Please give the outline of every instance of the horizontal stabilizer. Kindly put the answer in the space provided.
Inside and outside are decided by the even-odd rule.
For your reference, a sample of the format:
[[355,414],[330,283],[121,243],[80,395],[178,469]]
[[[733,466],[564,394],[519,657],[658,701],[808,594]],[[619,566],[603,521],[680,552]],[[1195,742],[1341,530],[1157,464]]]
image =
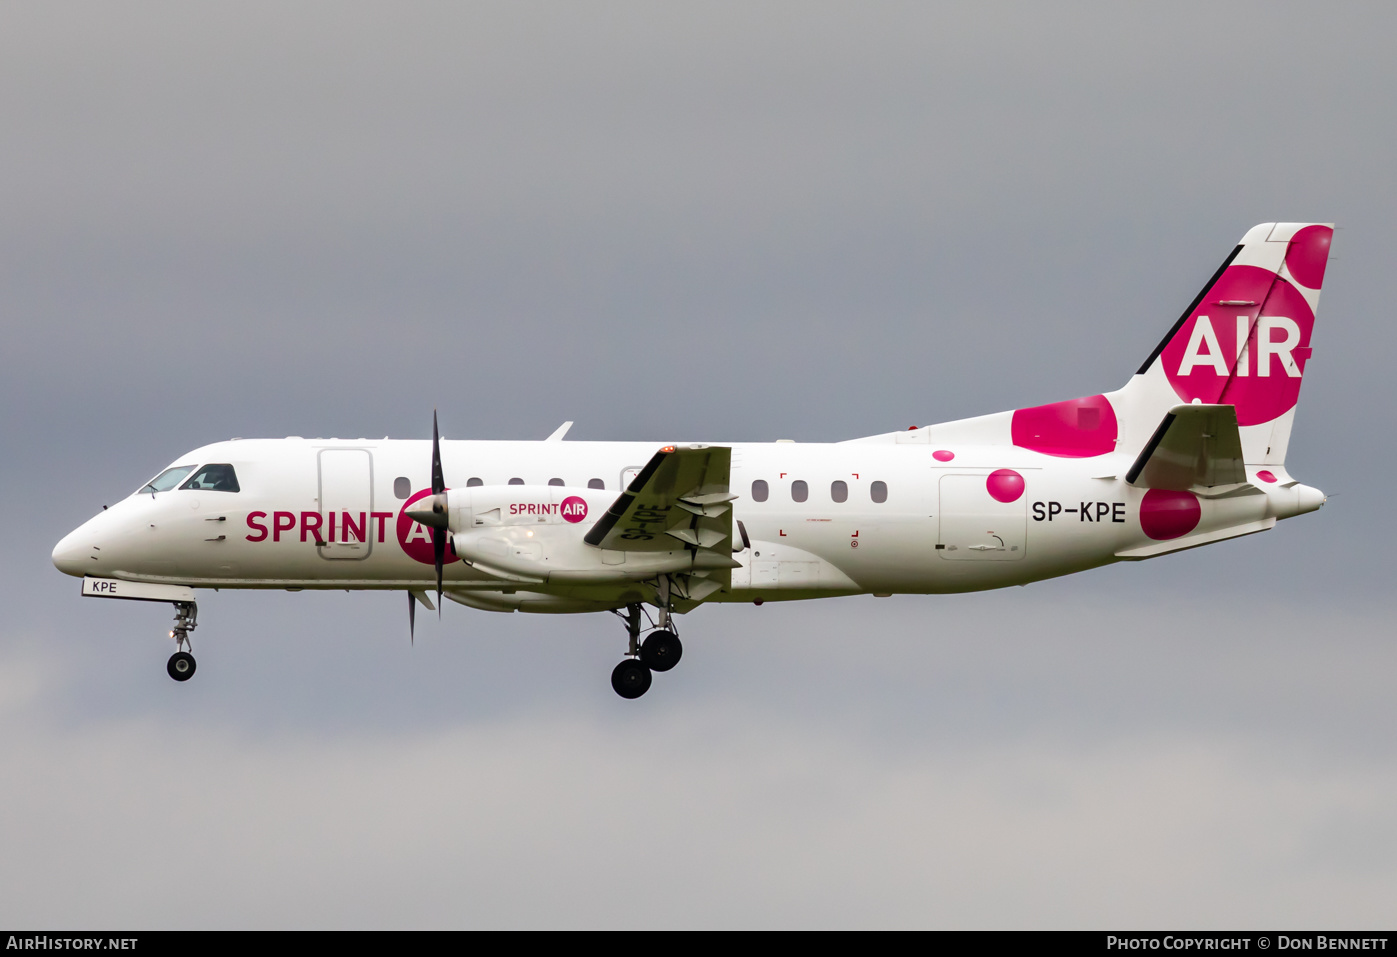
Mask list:
[[1136,487],[1184,491],[1197,487],[1209,488],[1247,483],[1237,417],[1234,405],[1210,404],[1176,405],[1165,417],[1127,474],[1127,482]]

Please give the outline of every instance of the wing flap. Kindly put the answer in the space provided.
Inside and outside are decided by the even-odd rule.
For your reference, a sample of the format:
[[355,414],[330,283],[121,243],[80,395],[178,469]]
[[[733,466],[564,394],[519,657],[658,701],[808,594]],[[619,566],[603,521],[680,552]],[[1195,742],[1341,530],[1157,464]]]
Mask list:
[[674,551],[680,542],[690,555],[688,570],[668,576],[669,587],[681,602],[700,603],[731,584],[731,570],[741,564],[732,557],[733,521],[731,503],[737,496],[730,492],[731,448],[724,447],[690,446],[668,446],[657,452],[584,538],[585,543],[601,548],[635,552]]
[[728,504],[734,497],[729,490],[731,451],[728,447],[668,446],[658,451],[585,537],[587,544],[608,549],[639,551],[672,551],[675,538],[700,549],[712,549],[731,542],[731,510]]

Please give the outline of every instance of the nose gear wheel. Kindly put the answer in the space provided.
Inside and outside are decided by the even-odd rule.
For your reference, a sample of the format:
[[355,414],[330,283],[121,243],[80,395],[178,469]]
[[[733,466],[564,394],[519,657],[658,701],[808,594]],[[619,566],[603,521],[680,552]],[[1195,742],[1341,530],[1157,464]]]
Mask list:
[[167,672],[172,679],[182,682],[192,677],[196,669],[196,662],[192,655],[186,652],[180,651],[172,655],[167,663]]

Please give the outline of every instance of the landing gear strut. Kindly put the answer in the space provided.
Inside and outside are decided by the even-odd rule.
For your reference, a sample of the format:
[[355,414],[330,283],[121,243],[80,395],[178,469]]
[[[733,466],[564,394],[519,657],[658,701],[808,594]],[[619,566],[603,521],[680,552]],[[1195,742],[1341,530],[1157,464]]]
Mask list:
[[640,603],[632,603],[627,606],[626,622],[628,635],[628,656],[619,663],[613,671],[611,678],[613,688],[618,695],[627,699],[635,699],[642,695],[649,689],[652,679],[651,669],[639,659],[640,649],[639,636],[641,629],[641,619],[642,609]]
[[196,660],[185,648],[193,648],[188,634],[197,627],[197,604],[193,602],[175,602],[175,623],[169,635],[176,641],[177,650],[167,661],[167,672],[172,679],[183,682],[192,677],[196,669]]
[[672,608],[671,581],[667,575],[661,575],[657,582],[657,593],[660,601],[657,625],[658,629],[646,638],[640,649],[640,658],[651,670],[662,672],[672,669],[678,662],[682,653],[682,646],[671,623]]
[[646,693],[652,682],[652,673],[669,671],[678,663],[682,655],[682,645],[672,623],[672,617],[669,581],[667,576],[661,576],[657,588],[661,603],[657,622],[652,625],[654,629],[642,643],[639,638],[642,628],[642,606],[639,602],[629,604],[625,615],[628,637],[627,657],[612,672],[612,687],[622,698],[635,699]]

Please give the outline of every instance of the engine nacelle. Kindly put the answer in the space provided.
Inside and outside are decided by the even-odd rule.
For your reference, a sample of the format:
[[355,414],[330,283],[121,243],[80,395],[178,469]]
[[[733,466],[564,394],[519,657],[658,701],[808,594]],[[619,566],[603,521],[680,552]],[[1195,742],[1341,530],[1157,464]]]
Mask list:
[[598,548],[584,543],[583,537],[616,499],[617,493],[604,490],[558,486],[506,485],[451,489],[448,493],[449,526],[456,555],[483,571],[511,581],[592,584],[642,579],[663,573],[690,572],[708,560],[701,552],[697,556],[676,539],[673,551],[622,551]]

